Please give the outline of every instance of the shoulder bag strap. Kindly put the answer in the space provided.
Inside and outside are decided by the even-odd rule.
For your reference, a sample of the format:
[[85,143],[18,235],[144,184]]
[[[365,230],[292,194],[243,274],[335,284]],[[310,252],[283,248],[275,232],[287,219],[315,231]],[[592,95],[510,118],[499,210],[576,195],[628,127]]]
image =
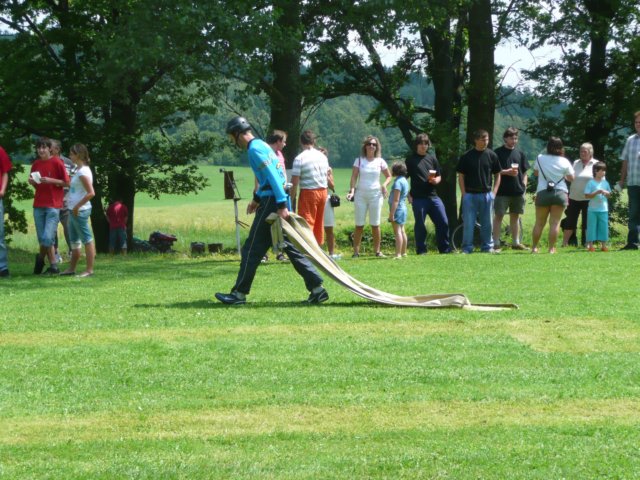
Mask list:
[[[549,181],[544,173],[544,172],[542,169],[541,163],[538,158],[536,161],[537,161],[541,174],[542,172],[543,177],[548,184]],[[555,183],[557,184],[565,180],[564,175],[556,182]]]

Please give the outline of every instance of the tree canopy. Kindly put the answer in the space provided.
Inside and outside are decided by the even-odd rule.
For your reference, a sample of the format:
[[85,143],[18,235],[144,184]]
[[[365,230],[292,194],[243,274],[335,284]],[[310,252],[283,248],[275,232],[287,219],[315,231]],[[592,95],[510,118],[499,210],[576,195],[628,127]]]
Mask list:
[[[324,127],[327,147],[346,152],[362,122],[371,122],[370,131],[394,139],[386,144],[406,152],[415,133],[426,131],[432,136],[445,172],[440,188],[450,218],[457,217],[455,163],[473,129],[504,127],[504,117],[493,118],[508,93],[521,104],[518,115],[536,116],[527,129],[540,139],[555,133],[574,145],[589,139],[601,156],[619,148],[619,139],[635,107],[627,99],[639,97],[639,4],[631,0],[554,0],[542,3],[529,0],[481,0],[257,1],[119,0],[51,1],[0,0],[0,22],[9,34],[0,41],[3,68],[0,72],[0,140],[15,154],[30,154],[33,136],[43,135],[88,145],[92,154],[98,206],[117,196],[129,206],[131,234],[136,193],[144,191],[156,197],[164,193],[196,192],[207,184],[193,163],[217,151],[221,160],[233,154],[224,145],[223,121],[215,112],[240,113],[252,108],[263,113],[251,120],[264,131],[277,127],[290,132],[289,161],[295,154],[301,128],[355,115],[336,100],[350,97],[359,107],[369,102],[369,110],[341,128]],[[505,38],[533,47],[557,48],[563,56],[526,74],[537,88],[525,92],[501,88],[493,51]],[[102,209],[95,208],[92,219],[100,247],[104,248],[106,224]],[[9,210],[11,218],[20,229],[19,213]],[[383,54],[391,49],[396,53],[391,60]],[[330,114],[323,104],[337,108]]]
[[[96,0],[88,0],[81,2],[54,2],[4,1],[0,3],[0,21],[16,34],[0,44],[3,66],[0,76],[0,100],[4,114],[0,124],[1,138],[16,138],[16,147],[28,152],[33,135],[63,139],[67,143],[79,141],[89,146],[95,172],[96,205],[101,205],[105,199],[118,197],[130,206],[130,228],[134,217],[135,192],[144,191],[156,196],[162,193],[184,193],[201,188],[207,183],[191,162],[212,148],[212,139],[202,137],[196,132],[179,137],[166,134],[201,113],[215,110],[215,102],[202,100],[215,97],[219,83],[201,59],[224,59],[224,50],[218,47],[219,39],[227,37],[234,26],[224,24],[226,2],[211,2],[127,0],[105,2]],[[92,215],[98,246],[104,248],[106,222],[101,208],[95,208]]]

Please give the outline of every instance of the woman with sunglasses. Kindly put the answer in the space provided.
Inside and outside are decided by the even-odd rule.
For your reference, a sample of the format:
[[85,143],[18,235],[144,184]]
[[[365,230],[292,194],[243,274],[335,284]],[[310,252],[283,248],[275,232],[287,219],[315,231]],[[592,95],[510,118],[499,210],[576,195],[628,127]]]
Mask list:
[[[355,202],[355,230],[353,238],[354,258],[360,257],[360,246],[367,214],[369,214],[369,222],[371,226],[375,256],[384,257],[380,249],[381,245],[381,237],[380,226],[382,206],[387,195],[387,187],[392,178],[387,164],[381,156],[381,145],[379,139],[373,136],[367,136],[363,143],[360,156],[354,162],[350,183],[350,190],[346,198]],[[384,182],[380,184],[380,176],[381,172],[385,178]]]

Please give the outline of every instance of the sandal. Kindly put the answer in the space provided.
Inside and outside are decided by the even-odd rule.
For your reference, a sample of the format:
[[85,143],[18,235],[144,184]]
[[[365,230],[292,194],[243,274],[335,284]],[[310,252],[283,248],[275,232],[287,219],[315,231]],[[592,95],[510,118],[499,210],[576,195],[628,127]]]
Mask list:
[[84,278],[93,276],[93,272],[84,272],[81,274],[77,275],[78,278]]
[[71,271],[67,270],[61,273],[60,272],[60,276],[71,276],[75,275],[75,271]]

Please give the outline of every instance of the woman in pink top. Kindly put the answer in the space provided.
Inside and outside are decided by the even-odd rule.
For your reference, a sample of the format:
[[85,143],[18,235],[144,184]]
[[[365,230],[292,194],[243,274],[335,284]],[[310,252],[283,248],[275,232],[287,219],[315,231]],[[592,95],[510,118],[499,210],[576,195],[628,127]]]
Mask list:
[[283,172],[287,179],[286,172],[285,158],[282,152],[283,148],[286,146],[287,134],[285,131],[279,130],[275,130],[267,137],[266,142],[272,149],[275,153],[278,159]]

